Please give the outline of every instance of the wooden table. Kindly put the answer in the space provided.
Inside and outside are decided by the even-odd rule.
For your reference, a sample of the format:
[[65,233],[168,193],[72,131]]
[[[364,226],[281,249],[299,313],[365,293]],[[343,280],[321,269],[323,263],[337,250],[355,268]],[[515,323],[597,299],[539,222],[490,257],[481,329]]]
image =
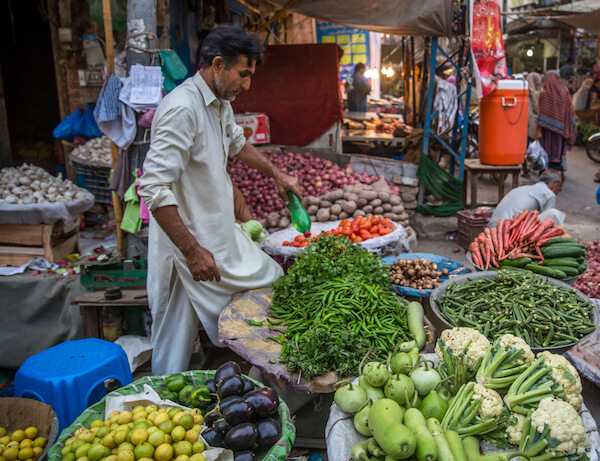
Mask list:
[[[512,189],[518,187],[518,179],[522,166],[518,165],[498,166],[481,164],[479,159],[466,159],[464,163],[464,168],[463,195],[465,203],[465,207],[467,207],[466,201],[469,179],[470,177],[471,196],[471,200],[468,207],[474,209],[480,206],[493,206],[498,204],[505,195],[504,182],[507,174],[512,174]],[[493,174],[498,176],[498,198],[497,202],[478,202],[477,196],[478,188],[478,174],[485,173]]]

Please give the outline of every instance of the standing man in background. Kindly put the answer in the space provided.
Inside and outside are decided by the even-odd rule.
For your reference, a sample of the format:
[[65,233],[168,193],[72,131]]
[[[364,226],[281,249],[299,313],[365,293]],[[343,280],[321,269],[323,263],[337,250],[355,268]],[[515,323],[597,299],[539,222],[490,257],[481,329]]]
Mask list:
[[351,112],[367,112],[367,95],[371,92],[371,87],[367,79],[364,75],[366,68],[365,63],[360,63],[355,66],[354,73],[348,79],[346,83],[347,96],[348,110]]
[[158,375],[187,370],[200,320],[211,341],[219,346],[217,322],[219,315],[229,302],[233,293],[268,286],[283,274],[281,267],[263,252],[235,223],[233,186],[226,169],[228,158],[235,155],[246,164],[272,177],[281,196],[286,197],[288,189],[301,197],[298,179],[283,173],[245,139],[242,128],[236,124],[231,103],[239,93],[250,88],[251,78],[262,59],[263,49],[259,36],[248,36],[241,28],[228,25],[219,25],[206,37],[200,53],[200,70],[167,95],[158,108],[152,124],[152,143],[143,166],[144,174],[140,182],[139,193],[152,213],[149,230],[147,291],[152,318],[152,373]]

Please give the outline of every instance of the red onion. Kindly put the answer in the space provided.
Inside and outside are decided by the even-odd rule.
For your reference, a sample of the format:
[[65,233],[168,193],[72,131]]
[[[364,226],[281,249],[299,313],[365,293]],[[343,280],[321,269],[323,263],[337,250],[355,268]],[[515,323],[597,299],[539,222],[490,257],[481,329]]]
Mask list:
[[588,264],[588,271],[580,276],[576,281],[573,286],[591,298],[600,298],[600,248],[598,240],[586,243],[586,260]]

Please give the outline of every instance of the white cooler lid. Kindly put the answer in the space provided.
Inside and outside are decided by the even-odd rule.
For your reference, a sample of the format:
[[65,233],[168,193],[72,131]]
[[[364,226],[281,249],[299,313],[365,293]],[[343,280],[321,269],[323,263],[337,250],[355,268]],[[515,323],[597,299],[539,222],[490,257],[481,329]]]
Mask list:
[[502,79],[504,80],[499,80],[496,89],[501,90],[519,90],[528,89],[528,82],[525,80],[514,80]]

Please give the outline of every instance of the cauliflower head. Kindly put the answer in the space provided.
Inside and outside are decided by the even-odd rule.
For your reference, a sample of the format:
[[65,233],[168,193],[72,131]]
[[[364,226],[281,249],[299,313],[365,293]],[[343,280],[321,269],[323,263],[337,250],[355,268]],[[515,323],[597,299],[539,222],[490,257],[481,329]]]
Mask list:
[[466,355],[468,366],[473,367],[479,359],[483,358],[490,344],[487,338],[478,331],[474,329],[465,327],[458,327],[450,329],[444,330],[441,334],[435,348],[436,354],[440,360],[444,360],[440,345],[440,340],[445,347],[451,350],[453,355],[459,355],[467,350]]
[[515,336],[511,334],[504,334],[500,339],[500,347],[506,350],[515,349],[519,349],[524,351],[522,355],[518,359],[516,363],[518,365],[522,365],[524,364],[529,365],[535,361],[535,357],[529,345],[521,338]]
[[546,423],[550,429],[549,436],[560,441],[560,444],[552,449],[569,455],[576,454],[580,455],[584,453],[588,447],[589,441],[582,419],[575,409],[570,404],[559,399],[547,398],[541,401],[537,410],[532,413],[531,422],[539,433],[543,433]]
[[510,418],[515,420],[514,424],[508,424],[506,427],[506,431],[508,438],[509,443],[519,447],[522,434],[526,419],[526,416],[518,413],[512,413]]
[[544,351],[538,354],[538,357],[545,356],[545,363],[552,368],[552,378],[564,388],[567,402],[572,405],[575,410],[579,410],[583,402],[582,391],[582,386],[580,377],[576,369],[567,359],[560,355],[550,353],[549,351]]
[[472,397],[473,400],[481,400],[482,402],[479,412],[479,416],[483,419],[497,418],[501,416],[504,408],[503,401],[500,395],[496,391],[487,388],[480,384],[474,384],[473,389],[474,393]]

